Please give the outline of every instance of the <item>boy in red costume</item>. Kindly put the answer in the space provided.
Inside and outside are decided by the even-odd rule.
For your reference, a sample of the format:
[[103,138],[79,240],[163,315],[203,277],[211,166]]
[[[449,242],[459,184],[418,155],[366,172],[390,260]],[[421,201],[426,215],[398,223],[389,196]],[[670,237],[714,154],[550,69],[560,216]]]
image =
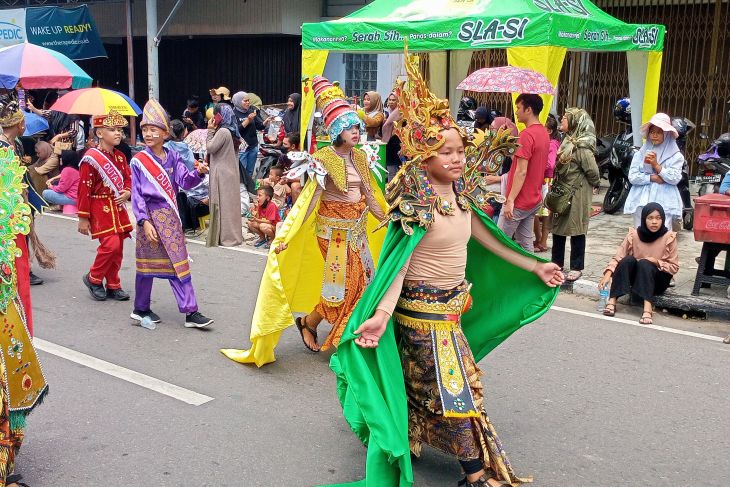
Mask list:
[[92,128],[99,141],[98,147],[89,149],[81,161],[78,195],[78,214],[79,218],[78,231],[100,241],[95,261],[89,272],[82,277],[93,299],[103,301],[108,298],[120,301],[126,301],[131,297],[122,289],[119,276],[123,255],[123,243],[133,229],[124,203],[130,199],[131,191],[131,173],[128,162],[122,152],[114,148],[121,142],[124,127],[128,125],[127,120],[112,109],[107,115],[93,117]]

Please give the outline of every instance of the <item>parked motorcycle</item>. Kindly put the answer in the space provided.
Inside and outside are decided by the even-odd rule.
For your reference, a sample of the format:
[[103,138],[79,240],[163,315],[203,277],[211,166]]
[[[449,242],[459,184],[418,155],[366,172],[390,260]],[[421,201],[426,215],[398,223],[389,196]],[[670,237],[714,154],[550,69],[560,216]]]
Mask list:
[[719,136],[706,152],[698,156],[698,174],[694,181],[700,185],[699,196],[712,193],[718,193],[721,182],[725,175],[730,169],[730,133],[725,133]]
[[600,139],[602,144],[599,153],[599,167],[607,176],[609,187],[604,198],[603,209],[606,214],[615,214],[622,210],[629,193],[631,186],[628,177],[629,170],[634,153],[639,150],[634,146],[631,125],[631,107],[629,98],[622,98],[615,103],[614,110],[614,116],[619,123],[623,124],[625,128],[620,134]]
[[259,153],[260,157],[258,157],[256,165],[253,172],[253,180],[256,181],[268,177],[269,171],[278,161],[283,152],[278,147],[266,144],[259,144]]
[[[694,208],[689,186],[689,166],[685,156],[685,162],[683,168],[682,180],[677,185],[683,204],[682,225],[685,230],[692,230],[694,218]],[[672,117],[671,122],[678,133],[677,144],[681,152],[685,155],[686,140],[688,135],[696,128],[695,124],[688,119],[683,117]]]

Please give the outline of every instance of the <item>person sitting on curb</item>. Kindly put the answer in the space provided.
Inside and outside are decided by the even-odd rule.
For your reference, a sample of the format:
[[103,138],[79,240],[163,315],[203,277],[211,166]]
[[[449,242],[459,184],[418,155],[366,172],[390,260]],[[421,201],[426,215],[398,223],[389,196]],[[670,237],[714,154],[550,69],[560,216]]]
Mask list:
[[669,286],[670,280],[678,272],[679,266],[676,233],[666,228],[664,208],[657,203],[649,203],[642,208],[641,225],[635,229],[631,229],[605,270],[603,276],[599,282],[599,289],[610,284],[610,296],[603,313],[607,316],[615,316],[617,299],[626,294],[631,293],[643,299],[643,312],[639,323],[646,325],[653,324],[653,311],[652,302],[655,296],[661,295]]
[[259,240],[253,245],[257,248],[263,246],[267,249],[270,242],[274,240],[277,224],[280,220],[278,208],[272,200],[274,193],[272,186],[263,185],[257,191],[257,203],[252,212],[253,216],[248,222],[248,230],[259,236]]

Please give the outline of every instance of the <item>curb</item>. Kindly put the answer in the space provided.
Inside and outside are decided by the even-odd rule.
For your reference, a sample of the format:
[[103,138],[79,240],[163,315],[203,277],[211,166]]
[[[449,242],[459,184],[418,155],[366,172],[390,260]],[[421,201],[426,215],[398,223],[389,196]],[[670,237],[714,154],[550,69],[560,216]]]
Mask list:
[[[723,320],[730,320],[730,300],[719,298],[704,296],[689,296],[673,293],[670,287],[663,295],[656,297],[655,306],[658,308],[662,308],[682,314],[687,314],[704,315],[707,319],[711,318]],[[598,291],[598,283],[596,282],[584,279],[580,279],[572,283],[566,283],[561,287],[561,291],[570,293],[590,298],[597,301]]]

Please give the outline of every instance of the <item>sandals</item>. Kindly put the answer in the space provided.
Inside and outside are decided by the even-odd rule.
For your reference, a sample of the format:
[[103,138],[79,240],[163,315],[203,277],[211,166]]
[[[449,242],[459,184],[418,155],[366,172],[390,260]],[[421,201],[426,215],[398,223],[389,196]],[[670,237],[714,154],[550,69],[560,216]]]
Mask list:
[[458,487],[490,487],[499,486],[503,485],[503,483],[492,477],[487,478],[485,474],[482,477],[473,483],[468,482],[466,477],[465,477],[457,483]]
[[723,343],[726,344],[730,344],[730,335],[729,335],[723,339]]
[[615,315],[616,310],[616,306],[615,304],[607,303],[603,311],[603,315],[609,317],[614,317]]
[[640,324],[645,325],[649,325],[653,324],[653,312],[651,311],[644,311],[639,321]]
[[536,253],[540,253],[548,251],[550,249],[546,246],[543,246],[539,244],[535,244],[534,246],[534,250]]
[[581,278],[582,276],[582,272],[578,270],[570,270],[565,278],[566,283],[567,282],[574,282]]
[[320,351],[319,347],[314,348],[307,343],[303,334],[305,328],[312,336],[316,345],[318,339],[317,330],[313,329],[306,325],[306,323],[302,317],[296,317],[295,322],[296,326],[299,332],[305,347],[311,351],[316,353]]

